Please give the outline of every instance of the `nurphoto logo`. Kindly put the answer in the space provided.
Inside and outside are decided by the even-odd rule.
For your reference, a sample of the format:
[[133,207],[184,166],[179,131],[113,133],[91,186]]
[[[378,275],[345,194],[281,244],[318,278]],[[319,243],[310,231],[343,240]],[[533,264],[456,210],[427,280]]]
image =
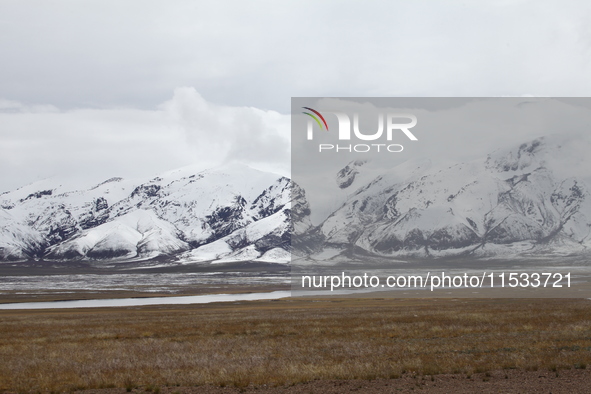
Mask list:
[[[369,144],[365,143],[355,144],[334,144],[322,143],[318,145],[319,152],[356,152],[361,153],[373,151],[378,152],[389,152],[393,153],[402,152],[404,148],[401,144],[393,143],[388,143],[393,140],[394,136],[399,136],[401,131],[410,141],[418,141],[417,137],[409,130],[417,125],[417,117],[412,114],[385,113],[379,113],[377,117],[377,131],[373,132],[362,132],[360,129],[360,118],[358,113],[353,113],[353,127],[351,127],[351,119],[348,114],[341,112],[326,112],[335,116],[338,123],[338,141],[345,141],[357,140],[366,141],[373,141],[384,140],[384,129],[386,143],[373,143]],[[306,110],[302,113],[310,117],[307,123],[307,140],[313,140],[315,123],[321,131],[329,131],[329,127],[325,117],[318,111],[309,107],[301,107]],[[401,120],[406,120],[406,122],[401,122]]]

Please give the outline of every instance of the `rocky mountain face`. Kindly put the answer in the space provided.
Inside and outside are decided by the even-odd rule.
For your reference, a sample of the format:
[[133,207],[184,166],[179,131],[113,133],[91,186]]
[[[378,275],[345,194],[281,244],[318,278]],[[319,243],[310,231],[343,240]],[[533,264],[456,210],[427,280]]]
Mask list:
[[579,149],[576,141],[567,141],[557,137],[537,139],[517,146],[513,149],[491,153],[487,157],[470,162],[444,166],[433,165],[427,161],[408,162],[387,171],[366,184],[355,184],[355,175],[363,170],[362,163],[353,162],[336,175],[336,187],[352,189],[347,201],[317,228],[308,231],[306,248],[321,254],[324,249],[331,248],[343,251],[356,250],[382,256],[455,256],[465,254],[475,256],[511,256],[533,253],[585,253],[591,246],[591,188],[589,183],[591,168],[570,168]]
[[289,262],[290,180],[271,173],[265,173],[242,165],[228,165],[215,169],[199,172],[182,169],[142,182],[113,178],[88,189],[80,190],[63,186],[57,181],[47,180],[0,195],[0,261],[33,259],[54,260],[88,260],[109,259],[116,260],[145,259],[164,256],[184,262],[199,261],[238,261],[243,259],[276,262]]

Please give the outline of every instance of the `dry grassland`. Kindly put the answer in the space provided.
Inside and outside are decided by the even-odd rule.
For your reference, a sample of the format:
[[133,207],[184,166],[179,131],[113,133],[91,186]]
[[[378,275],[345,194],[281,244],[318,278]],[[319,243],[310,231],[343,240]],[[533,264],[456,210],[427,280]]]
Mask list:
[[202,305],[57,311],[0,311],[0,391],[44,392],[113,387],[158,391],[164,386],[190,386],[206,384],[242,387],[252,384],[285,385],[320,379],[354,379],[397,378],[404,374],[428,376],[446,373],[472,374],[513,369],[554,371],[591,368],[591,300],[452,300],[342,299],[320,300],[289,299],[285,300]]

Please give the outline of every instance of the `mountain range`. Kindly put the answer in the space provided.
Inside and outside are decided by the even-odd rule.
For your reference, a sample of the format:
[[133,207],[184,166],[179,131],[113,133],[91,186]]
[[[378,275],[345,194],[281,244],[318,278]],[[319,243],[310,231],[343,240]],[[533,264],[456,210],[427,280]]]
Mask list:
[[188,168],[178,170],[144,181],[112,178],[86,189],[69,187],[57,180],[49,179],[0,195],[0,260],[25,260],[32,259],[55,260],[144,260],[162,256],[184,262],[217,262],[250,260],[280,262],[288,262],[290,212],[289,203],[289,179],[278,175],[259,171],[243,165],[231,164],[197,173]]
[[540,138],[463,163],[437,164],[427,159],[409,161],[375,175],[364,161],[353,161],[336,174],[335,187],[351,190],[343,204],[316,228],[296,235],[306,254],[313,250],[317,255],[327,256],[327,249],[333,250],[331,256],[357,251],[382,256],[440,257],[466,255],[475,257],[570,254],[586,253],[591,246],[591,167],[585,165],[586,156],[581,156],[589,147],[585,141],[557,136]]
[[590,144],[572,137],[550,136],[536,139],[465,162],[441,164],[428,159],[411,160],[391,168],[377,170],[368,161],[355,160],[333,174],[334,184],[327,189],[342,197],[341,205],[315,226],[310,219],[312,208],[304,190],[288,178],[237,164],[230,164],[202,171],[184,168],[144,180],[112,178],[88,188],[72,186],[56,179],[47,179],[0,195],[0,261],[40,260],[47,261],[80,260],[139,261],[157,258],[183,263],[218,263],[244,261],[289,263],[293,253],[319,260],[339,259],[356,254],[390,257],[418,257],[422,258],[460,256],[484,257],[547,256],[587,253],[591,246],[591,169],[581,152],[589,152]]

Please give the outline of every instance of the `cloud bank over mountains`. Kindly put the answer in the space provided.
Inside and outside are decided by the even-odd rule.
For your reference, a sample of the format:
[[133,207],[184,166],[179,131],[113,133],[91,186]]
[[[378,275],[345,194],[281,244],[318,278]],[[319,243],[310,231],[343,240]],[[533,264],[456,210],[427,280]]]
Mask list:
[[10,190],[41,179],[57,176],[64,176],[85,180],[89,185],[114,176],[129,177],[141,177],[196,163],[204,169],[232,161],[236,161],[284,175],[289,175],[289,116],[250,107],[236,107],[214,104],[205,100],[194,88],[185,87],[175,89],[173,97],[153,110],[144,110],[125,108],[99,109],[77,109],[61,111],[54,107],[45,105],[29,106],[13,101],[0,101],[0,168],[4,169],[0,182],[0,192]]

